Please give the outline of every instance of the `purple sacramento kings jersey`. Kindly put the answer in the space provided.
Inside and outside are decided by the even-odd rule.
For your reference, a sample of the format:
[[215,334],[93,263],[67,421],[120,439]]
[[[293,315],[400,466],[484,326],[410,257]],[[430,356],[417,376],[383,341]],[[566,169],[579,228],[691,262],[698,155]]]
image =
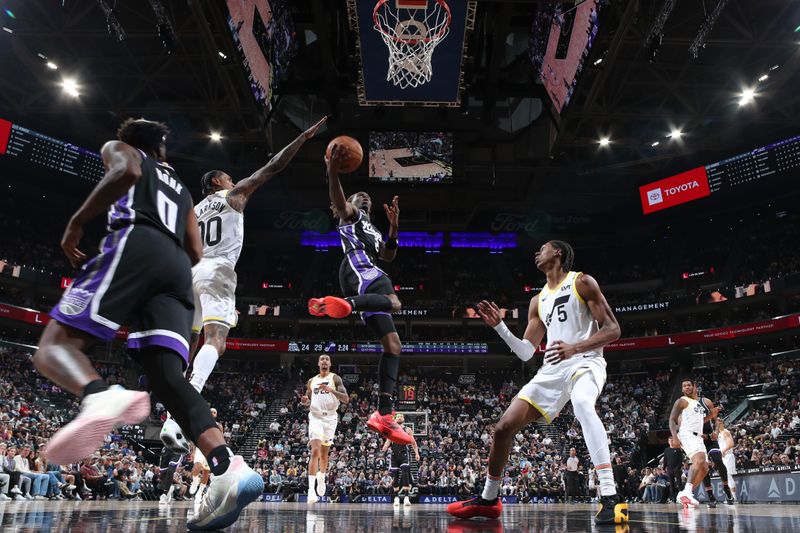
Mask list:
[[367,214],[359,209],[358,217],[354,223],[338,226],[343,251],[346,255],[356,251],[363,251],[358,255],[362,256],[366,255],[368,259],[373,265],[380,251],[380,247],[383,242],[382,235],[371,223]]
[[173,239],[182,247],[185,234],[188,213],[193,207],[191,195],[179,178],[174,169],[165,163],[160,163],[140,152],[142,159],[141,167],[142,175],[136,184],[123,196],[108,209],[108,231],[115,231],[130,225],[143,224],[156,228]]

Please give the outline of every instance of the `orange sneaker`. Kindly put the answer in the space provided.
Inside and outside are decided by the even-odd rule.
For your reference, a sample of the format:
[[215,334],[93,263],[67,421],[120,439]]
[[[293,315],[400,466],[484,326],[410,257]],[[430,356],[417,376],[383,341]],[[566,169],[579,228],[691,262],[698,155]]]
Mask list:
[[368,428],[380,434],[394,443],[402,445],[410,445],[413,441],[412,437],[394,420],[392,414],[382,415],[376,410],[369,418],[366,424]]
[[322,298],[311,298],[308,302],[308,309],[310,314],[316,316],[328,316],[332,318],[347,318],[352,312],[352,306],[347,300],[333,296],[326,296]]
[[485,500],[479,496],[469,500],[454,502],[448,505],[446,510],[449,514],[458,518],[467,519],[475,517],[483,517],[491,519],[496,519],[502,514],[502,503],[498,497],[493,501]]

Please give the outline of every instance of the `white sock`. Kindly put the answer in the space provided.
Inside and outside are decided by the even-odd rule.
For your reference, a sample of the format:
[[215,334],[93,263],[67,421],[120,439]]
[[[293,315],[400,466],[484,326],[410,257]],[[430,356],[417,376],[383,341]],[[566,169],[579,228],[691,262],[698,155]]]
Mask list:
[[598,477],[600,488],[600,492],[602,496],[611,496],[616,494],[616,492],[612,469],[610,468],[597,469],[596,473]]
[[200,484],[195,495],[195,500],[201,500],[206,486],[205,484]]
[[500,479],[493,479],[487,475],[485,485],[481,497],[485,500],[493,500],[497,498],[501,481]]
[[693,492],[693,487],[691,483],[689,482],[687,482],[685,486],[684,491],[690,494],[694,493]]
[[193,364],[193,370],[190,382],[197,391],[201,392],[207,380],[214,368],[219,357],[217,350],[213,345],[205,344],[199,351],[195,357]]
[[325,483],[326,477],[326,472],[320,471],[318,471],[315,477],[318,483]]
[[315,491],[316,475],[308,475],[309,487],[309,494],[311,494],[315,493]]

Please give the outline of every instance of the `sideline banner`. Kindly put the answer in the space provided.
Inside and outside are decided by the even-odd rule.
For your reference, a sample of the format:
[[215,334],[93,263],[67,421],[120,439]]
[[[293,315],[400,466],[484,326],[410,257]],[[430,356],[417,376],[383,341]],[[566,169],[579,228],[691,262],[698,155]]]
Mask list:
[[[745,474],[733,476],[736,483],[736,497],[738,501],[751,503],[760,502],[800,502],[800,471],[792,471],[788,469],[784,471],[776,471],[768,473]],[[725,497],[722,486],[722,481],[717,477],[712,477],[712,485],[716,498],[720,501],[724,501]],[[707,501],[705,492],[700,485],[699,490],[698,500]]]

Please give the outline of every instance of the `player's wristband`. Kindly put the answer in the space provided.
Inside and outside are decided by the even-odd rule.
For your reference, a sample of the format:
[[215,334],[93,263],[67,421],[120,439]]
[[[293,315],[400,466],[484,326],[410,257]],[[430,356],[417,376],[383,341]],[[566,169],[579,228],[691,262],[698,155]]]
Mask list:
[[386,250],[396,250],[398,247],[398,242],[397,238],[391,237],[386,241],[385,246]]
[[519,339],[510,331],[503,321],[500,321],[498,325],[494,327],[495,330],[511,349],[520,360],[527,361],[533,357],[535,350],[532,344],[526,339]]

